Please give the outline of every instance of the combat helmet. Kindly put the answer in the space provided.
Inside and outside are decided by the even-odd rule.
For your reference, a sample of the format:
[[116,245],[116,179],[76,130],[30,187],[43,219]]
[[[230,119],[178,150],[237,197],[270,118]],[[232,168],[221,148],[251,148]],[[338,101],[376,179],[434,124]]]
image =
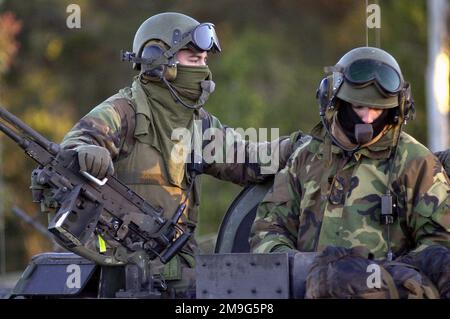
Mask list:
[[[344,101],[352,105],[383,109],[389,109],[388,113],[382,113],[386,116],[380,120],[387,119],[393,124],[403,124],[414,118],[415,111],[414,104],[409,83],[404,80],[401,70],[395,58],[382,49],[371,47],[359,47],[348,52],[333,66],[324,68],[328,75],[321,80],[316,96],[319,103],[321,120],[325,128],[329,130],[329,123],[340,105],[346,105],[338,102]],[[365,125],[364,130],[361,125],[358,135],[355,130],[355,136],[362,137],[357,139],[359,145],[363,145],[362,141],[369,141],[372,137],[373,131],[369,130],[369,125]],[[352,124],[356,127],[358,123],[350,123],[347,128],[352,131]],[[343,145],[333,141],[344,149],[346,149]],[[356,150],[359,146],[352,150]]]
[[399,94],[403,88],[404,84],[403,76],[400,68],[395,58],[385,51],[381,49],[372,47],[360,47],[352,50],[345,54],[338,62],[335,67],[342,72],[343,78],[343,82],[336,95],[340,99],[355,105],[365,106],[383,109],[393,108],[399,106]]
[[179,50],[186,48],[192,48],[199,51],[207,51],[220,52],[221,48],[216,34],[214,25],[210,23],[201,23],[194,19],[184,14],[172,12],[167,12],[152,16],[143,22],[136,32],[133,42],[133,52],[122,53],[122,59],[134,62],[132,67],[140,71],[143,64],[148,69],[153,69],[163,65],[170,67],[175,67],[175,62],[174,57]]

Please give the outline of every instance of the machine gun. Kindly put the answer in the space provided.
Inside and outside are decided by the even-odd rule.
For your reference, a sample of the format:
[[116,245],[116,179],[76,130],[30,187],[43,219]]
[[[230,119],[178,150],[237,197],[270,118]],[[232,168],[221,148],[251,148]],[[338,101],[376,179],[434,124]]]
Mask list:
[[[48,140],[5,109],[0,106],[0,129],[17,144],[40,166],[32,171],[32,201],[43,203],[45,191],[51,190],[51,198],[57,209],[55,216],[50,220],[48,229],[56,238],[57,242],[65,248],[100,265],[109,266],[134,264],[139,269],[141,281],[148,281],[148,261],[158,258],[165,264],[184,246],[191,234],[177,225],[186,205],[182,203],[171,218],[165,218],[162,209],[154,208],[140,196],[113,176],[108,176],[101,181],[84,171],[80,171],[76,150],[63,150],[59,145]],[[137,269],[130,270],[133,274]]]

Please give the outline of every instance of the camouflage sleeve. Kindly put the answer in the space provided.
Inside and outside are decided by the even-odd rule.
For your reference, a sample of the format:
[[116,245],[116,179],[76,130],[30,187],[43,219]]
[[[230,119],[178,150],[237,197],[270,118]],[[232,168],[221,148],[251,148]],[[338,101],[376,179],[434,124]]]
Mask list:
[[256,253],[265,253],[277,251],[280,252],[295,249],[299,224],[299,209],[300,205],[301,191],[296,178],[292,173],[292,168],[289,163],[285,168],[280,171],[275,177],[274,184],[258,207],[257,214],[251,230],[250,241],[251,250]]
[[416,251],[428,246],[437,244],[445,246],[450,248],[450,198],[449,200],[450,189],[449,178],[445,173],[442,166],[438,160],[433,154],[429,153],[428,155],[418,157],[410,162],[406,167],[405,172],[405,181],[404,185],[406,185],[407,211],[411,213],[408,219],[408,226],[412,231],[413,238],[417,247]]
[[429,153],[426,157],[419,157],[411,162],[406,168],[406,185],[412,186],[407,188],[408,202],[409,207],[412,211],[412,216],[408,226],[413,230],[413,234],[417,247],[404,256],[400,257],[399,261],[405,262],[413,265],[418,268],[435,284],[439,291],[441,298],[450,298],[450,184],[449,177],[444,171],[443,165],[446,158],[439,157],[439,154],[433,154]]
[[[217,118],[211,115],[211,128],[206,134],[206,138],[210,140],[203,148],[203,154],[205,162],[204,172],[222,180],[230,181],[237,184],[242,185],[261,182],[272,176],[284,166],[293,149],[293,144],[290,138],[286,137],[281,137],[276,139],[271,142],[251,142],[242,138],[238,131],[221,124]],[[247,135],[252,135],[251,131],[243,131],[242,134]]]
[[78,122],[65,136],[61,144],[64,149],[75,149],[81,145],[95,145],[105,147],[110,153],[113,159],[117,157],[120,152],[123,139],[123,120],[112,103],[104,102],[93,109]]
[[450,176],[450,148],[447,149],[447,150],[439,152],[436,152],[435,154],[441,162],[445,170],[447,175]]
[[300,130],[290,134],[289,138],[284,139],[280,142],[279,161],[279,168],[280,170],[286,166],[289,158],[296,149],[304,143],[309,140],[309,136],[304,133],[304,132]]

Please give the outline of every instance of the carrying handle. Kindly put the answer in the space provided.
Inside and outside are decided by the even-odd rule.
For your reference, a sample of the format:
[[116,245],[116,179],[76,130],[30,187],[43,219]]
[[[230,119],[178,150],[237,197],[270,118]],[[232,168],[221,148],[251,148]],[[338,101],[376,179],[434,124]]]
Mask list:
[[101,180],[93,176],[87,172],[85,171],[80,171],[81,174],[89,180],[93,182],[99,186],[101,186],[105,185],[108,180],[106,177]]

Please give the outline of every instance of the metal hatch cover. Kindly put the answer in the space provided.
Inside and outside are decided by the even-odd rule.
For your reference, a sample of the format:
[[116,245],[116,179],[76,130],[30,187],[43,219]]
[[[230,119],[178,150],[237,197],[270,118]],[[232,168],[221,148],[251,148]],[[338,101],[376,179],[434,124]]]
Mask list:
[[289,299],[289,266],[287,254],[279,253],[262,254],[242,253],[227,253],[225,254],[199,255],[196,258],[197,262],[196,271],[197,284],[196,285],[196,295],[198,299]]

